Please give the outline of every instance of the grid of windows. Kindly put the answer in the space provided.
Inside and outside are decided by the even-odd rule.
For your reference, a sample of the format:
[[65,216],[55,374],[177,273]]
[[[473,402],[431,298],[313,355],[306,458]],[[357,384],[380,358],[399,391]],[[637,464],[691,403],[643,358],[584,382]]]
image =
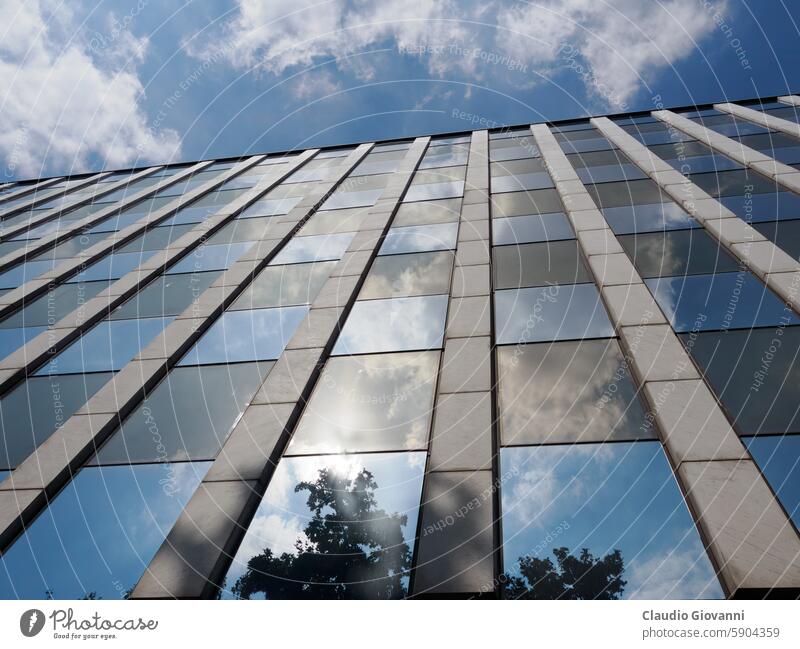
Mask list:
[[[604,256],[628,259],[660,327],[676,336],[720,417],[768,483],[796,544],[800,517],[799,316],[795,304],[698,215],[683,205],[605,128],[585,120],[549,127],[547,143],[531,128],[505,128],[490,132],[329,150],[0,186],[0,290],[9,296],[0,308],[0,402],[2,490],[29,489],[30,467],[59,463],[45,485],[53,494],[0,549],[0,598],[133,597],[148,566],[157,578],[164,542],[201,493],[238,480],[251,494],[236,512],[203,510],[231,531],[213,542],[217,556],[194,595],[233,598],[397,598],[438,595],[520,598],[717,598],[734,594],[685,495],[686,483],[665,439],[669,436],[623,318],[609,288],[622,288],[599,271],[593,241],[606,232]],[[796,260],[800,257],[800,195],[654,116],[616,118],[613,123]],[[715,108],[680,112],[692,122],[788,165],[800,164],[800,140]],[[794,107],[776,101],[743,105],[797,123]],[[247,456],[247,475],[219,478],[222,463],[235,472],[237,454]],[[160,364],[149,379],[129,376],[149,363]],[[330,339],[316,330],[322,317],[332,321]],[[477,499],[480,514],[457,513]],[[470,570],[481,573],[486,589],[469,580]],[[559,181],[554,164],[578,180]]]

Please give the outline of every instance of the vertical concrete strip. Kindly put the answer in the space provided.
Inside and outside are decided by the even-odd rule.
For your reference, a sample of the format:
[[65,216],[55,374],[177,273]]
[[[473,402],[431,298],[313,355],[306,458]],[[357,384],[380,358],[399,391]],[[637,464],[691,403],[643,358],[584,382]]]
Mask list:
[[[591,120],[608,138],[630,157],[671,197],[680,204],[734,255],[796,311],[800,311],[800,263],[770,241],[731,211],[662,160],[654,161],[652,152],[610,120],[604,117]],[[652,113],[672,127],[696,137],[716,150],[762,173],[780,163],[762,161],[766,156],[668,111],[657,111]],[[662,170],[655,173],[640,161],[647,157]],[[776,179],[800,174],[788,166],[789,173],[781,173]],[[752,164],[746,160],[755,160]]]
[[[619,333],[632,368],[653,411],[663,441],[716,565],[728,595],[743,595],[777,589],[800,588],[800,538],[673,331],[635,270],[630,266],[631,281],[615,285],[603,285],[602,293]],[[644,146],[605,117],[591,120],[604,136],[635,162],[648,159],[650,154]],[[651,167],[639,166],[665,189],[682,187],[666,193],[680,198],[687,182],[678,172],[670,173],[658,163]],[[719,216],[718,209],[707,203],[711,197],[698,199],[704,204],[702,212],[693,211],[708,228],[708,215]],[[604,283],[603,264],[590,254],[590,264],[600,283]],[[749,227],[733,216],[734,223]]]
[[730,103],[714,104],[714,108],[719,111],[734,115],[736,117],[797,138],[800,138],[800,124],[773,116],[768,113]]
[[[277,249],[290,238],[294,226],[282,217],[275,217],[274,227],[267,228],[262,239],[253,246],[264,254],[260,259],[239,260],[177,318],[153,341],[119,372],[0,484],[0,508],[4,514],[0,521],[0,550],[6,547],[46,502],[47,498],[52,497],[89,458],[93,452],[140,401],[145,392],[153,387],[180,357],[212,323],[215,318],[246,286],[258,270],[265,265]],[[316,150],[308,150],[287,166],[266,177],[253,188],[195,227],[178,246],[156,254],[157,259],[145,269],[141,267],[119,280],[89,303],[100,316],[135,293],[139,285],[153,278],[192,250],[211,231],[218,229],[315,155]],[[348,171],[358,162],[369,147],[365,146],[343,162]],[[332,187],[327,185],[309,195],[321,202]],[[299,223],[301,208],[296,206],[295,214]],[[193,243],[185,240],[188,235],[193,235]],[[16,503],[26,504],[15,510]]]
[[418,138],[412,145],[375,206],[371,208],[344,255],[312,304],[309,312],[262,385],[207,474],[135,588],[132,598],[202,598],[214,593],[258,505],[338,334],[339,329],[363,282],[364,272],[377,250],[430,138]]
[[447,596],[471,596],[495,592],[495,494],[493,476],[494,461],[491,352],[489,180],[489,144],[487,130],[472,133],[465,186],[470,202],[462,206],[442,358],[437,390],[413,579],[412,594],[416,597]]

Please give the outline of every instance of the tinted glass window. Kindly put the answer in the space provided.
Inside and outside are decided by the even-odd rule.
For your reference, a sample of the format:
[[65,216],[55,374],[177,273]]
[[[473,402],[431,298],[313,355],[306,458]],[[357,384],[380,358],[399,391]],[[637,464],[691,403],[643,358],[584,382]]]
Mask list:
[[464,181],[444,181],[446,182],[415,184],[410,186],[403,199],[404,202],[423,201],[459,197],[463,195],[464,187]]
[[722,273],[715,275],[699,275],[682,277],[649,279],[645,282],[675,330],[681,332],[752,327],[800,323],[800,319],[757,279],[746,270],[735,273]]
[[517,246],[502,246],[493,248],[493,264],[495,288],[502,289],[519,287],[540,286],[551,284],[572,284],[592,281],[592,278],[582,258],[577,242],[573,240],[525,244]]
[[219,272],[199,272],[179,275],[166,275],[160,276],[111,313],[110,319],[115,320],[133,318],[143,318],[178,315],[191,305],[213,282],[219,276]]
[[701,229],[690,229],[677,231],[659,232],[621,236],[617,239],[631,258],[636,268],[642,277],[672,276],[734,271],[739,270],[739,264],[724,248],[719,242]]
[[23,309],[11,315],[0,323],[0,328],[40,326],[51,326],[109,286],[109,282],[105,281],[64,284],[58,285],[46,294],[30,303]]
[[295,306],[270,309],[261,309],[230,311],[222,314],[196,344],[180,361],[179,365],[227,363],[246,361],[273,360],[278,358],[308,311],[307,307]]
[[141,319],[102,321],[85,333],[76,341],[38,370],[35,375],[65,374],[69,373],[117,371],[126,365],[138,352],[149,344],[164,328],[172,318],[143,318]]
[[75,599],[92,598],[113,600],[126,598],[148,565],[209,467],[210,463],[197,464],[96,467],[83,469],[52,502],[0,560],[0,599]]
[[[282,459],[226,576],[223,596],[245,599],[402,599],[407,593],[424,471],[425,453],[393,453],[324,457],[288,458]],[[271,531],[277,528],[294,531],[277,538]]]
[[335,262],[320,262],[309,264],[296,264],[281,266],[271,266],[264,269],[240,296],[229,309],[235,310],[310,304],[317,295],[333,269]]
[[554,189],[543,189],[543,190],[492,195],[490,201],[492,208],[492,216],[513,216],[559,212],[563,210],[559,196]]
[[444,223],[433,225],[415,226],[400,228],[391,228],[387,234],[381,247],[379,254],[383,255],[425,251],[448,250],[455,248],[458,230],[458,223]]
[[398,298],[382,300],[357,301],[351,311],[334,348],[334,354],[356,354],[393,351],[405,351],[441,348],[448,300],[448,295]]
[[461,200],[457,198],[443,200],[401,204],[395,216],[393,223],[394,227],[417,225],[423,225],[458,221],[460,213]]
[[770,193],[721,197],[720,202],[726,207],[734,212],[741,218],[748,222],[761,222],[779,219],[787,219],[800,218],[800,195],[790,192],[782,191]]
[[548,444],[629,440],[656,437],[654,428],[645,420],[645,411],[636,393],[627,365],[615,340],[590,340],[592,341],[551,343],[498,348],[499,402],[502,445]]
[[202,245],[196,248],[168,270],[168,274],[191,273],[219,270],[226,270],[253,245],[253,241],[236,243],[215,245]]
[[2,421],[2,438],[0,442],[0,468],[9,469],[18,465],[84,404],[113,376],[109,373],[92,373],[83,375],[76,375],[31,377],[0,399],[0,417]]
[[574,238],[574,233],[564,213],[554,213],[552,214],[523,216],[506,218],[505,217],[497,218],[492,221],[492,237],[494,245],[502,245],[532,242],[549,241]]
[[440,352],[412,352],[333,358],[329,360],[303,414],[288,448],[287,454],[303,454],[408,450],[427,448],[435,384]]
[[722,590],[659,442],[638,442],[616,444],[504,448],[501,453],[502,475],[512,476],[502,491],[504,559],[507,597],[531,599],[596,599],[723,598]]
[[743,195],[749,193],[753,194],[774,192],[781,189],[776,183],[761,175],[749,170],[734,170],[715,173],[690,174],[689,179],[713,197]]
[[429,252],[425,253],[383,256],[375,259],[359,295],[359,299],[369,299],[426,295],[445,294],[449,293],[451,272],[453,263],[453,252]]
[[603,215],[615,234],[639,233],[700,227],[698,223],[685,212],[677,203],[669,202],[665,203],[643,204],[632,206],[625,206],[613,208],[609,207],[603,209]]
[[586,188],[596,203],[601,209],[642,204],[651,204],[669,201],[669,197],[663,194],[656,183],[649,180],[639,180],[603,183],[595,185],[587,185]]
[[532,342],[610,337],[615,335],[596,287],[592,284],[558,285],[545,287],[495,291],[496,335],[498,344],[514,344]]
[[744,439],[749,451],[796,526],[800,526],[800,435],[791,435],[787,436],[767,436],[753,437]]
[[350,233],[343,234],[310,236],[295,236],[284,246],[280,252],[269,264],[273,265],[333,260],[341,258],[353,238],[354,234]]
[[152,250],[143,252],[129,252],[127,253],[117,252],[107,255],[87,268],[83,271],[70,278],[67,282],[83,282],[103,280],[114,280],[118,279],[136,268],[153,254]]
[[764,329],[701,333],[695,335],[685,334],[680,337],[718,396],[729,415],[742,434],[800,432],[800,364],[797,359],[800,348],[800,328],[788,327],[784,329],[768,328]]
[[800,258],[800,220],[792,220],[790,221],[779,221],[768,223],[756,223],[753,227],[770,240],[796,259]]
[[174,368],[152,391],[99,451],[93,463],[102,464],[154,462],[169,460],[214,459],[273,365],[271,362]]

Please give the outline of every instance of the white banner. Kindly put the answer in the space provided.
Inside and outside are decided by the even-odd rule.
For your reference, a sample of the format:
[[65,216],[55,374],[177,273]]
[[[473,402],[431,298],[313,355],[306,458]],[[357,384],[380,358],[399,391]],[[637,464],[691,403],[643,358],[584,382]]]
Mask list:
[[793,601],[714,602],[710,601],[629,602],[419,601],[392,602],[248,601],[75,601],[69,602],[31,601],[27,602],[0,602],[0,632],[4,647],[77,646],[100,643],[116,647],[144,647],[193,642],[202,647],[218,646],[317,647],[332,649],[366,645],[371,647],[446,646],[484,647],[518,646],[584,646],[589,647],[684,646],[800,647],[800,603]]

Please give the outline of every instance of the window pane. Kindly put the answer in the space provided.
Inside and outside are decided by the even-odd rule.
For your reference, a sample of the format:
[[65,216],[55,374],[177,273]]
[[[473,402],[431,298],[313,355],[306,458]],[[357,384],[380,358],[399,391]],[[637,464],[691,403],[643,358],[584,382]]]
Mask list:
[[748,331],[729,331],[681,335],[682,341],[700,367],[731,418],[742,434],[800,432],[800,363],[797,358],[800,347],[800,327],[771,328]]
[[2,421],[2,445],[0,449],[0,469],[9,469],[18,465],[111,379],[112,373],[93,373],[77,375],[31,377],[0,399],[0,417]]
[[273,360],[278,358],[308,311],[307,307],[296,306],[270,309],[262,309],[231,311],[225,312],[209,329],[186,355],[180,360],[179,365],[226,363],[245,361]]
[[353,307],[336,343],[333,353],[339,355],[394,351],[419,350],[441,348],[448,301],[448,295],[422,297],[398,298],[382,300],[357,301]]
[[458,230],[458,223],[445,223],[443,224],[417,226],[398,228],[391,228],[387,234],[378,254],[384,255],[426,251],[445,250],[455,249]]
[[505,175],[493,177],[491,183],[492,191],[500,193],[503,192],[517,192],[523,190],[537,190],[555,186],[548,172],[541,172],[513,175]]
[[502,474],[512,476],[502,491],[504,557],[506,578],[506,597],[530,599],[600,599],[723,598],[722,590],[659,442],[638,442],[616,444],[506,448],[501,451]]
[[796,526],[800,526],[800,435],[791,435],[787,436],[767,436],[753,437],[744,439],[749,451]]
[[492,195],[490,201],[492,208],[492,216],[513,216],[559,212],[564,210],[557,192],[553,189],[544,189],[539,191],[518,192]]
[[319,262],[308,264],[296,264],[281,266],[270,266],[264,269],[233,304],[229,310],[255,309],[271,307],[310,304],[317,295],[335,266],[335,262]]
[[329,453],[410,450],[427,448],[435,384],[440,352],[423,352],[368,355],[353,357],[330,358],[303,414],[287,451],[288,455]]
[[594,340],[590,341],[550,343],[498,348],[499,396],[499,412],[501,428],[501,444],[508,445],[547,444],[632,440],[642,438],[656,439],[655,431],[645,418],[645,411],[636,393],[627,365],[616,340]]
[[257,217],[281,215],[288,214],[302,198],[300,195],[295,197],[279,198],[264,198],[252,204],[237,217],[239,219],[245,219]]
[[459,220],[461,199],[446,199],[444,200],[401,204],[394,218],[393,227],[397,227],[452,222]]
[[341,258],[353,238],[353,233],[312,236],[295,236],[287,243],[276,257],[269,264],[276,265],[319,261],[336,260]]
[[117,252],[107,255],[68,280],[69,283],[105,280],[116,280],[135,269],[153,254],[153,250],[143,252],[131,252],[125,253]]
[[739,264],[718,241],[701,229],[686,230],[627,235],[618,237],[619,242],[631,258],[639,274],[644,278],[727,272],[740,270]]
[[[423,480],[425,453],[393,453],[389,454],[296,458],[282,459],[226,576],[222,597],[248,599],[398,599],[407,594]],[[319,502],[319,510],[309,506],[311,501]],[[319,501],[310,494],[319,494]],[[278,534],[278,529],[290,532]]]
[[592,281],[592,278],[582,258],[578,244],[575,240],[525,244],[517,246],[502,246],[493,248],[493,262],[495,289],[503,289],[520,287],[541,286],[552,284],[572,284]]
[[105,464],[214,459],[232,430],[273,366],[271,362],[174,368],[147,396],[140,406],[131,414],[98,452],[92,464]]
[[119,248],[114,252],[122,253],[162,250],[192,229],[192,225],[182,225],[178,226],[172,226],[154,227],[150,229],[143,235],[139,237]]
[[698,223],[687,214],[677,203],[671,202],[664,203],[642,204],[632,206],[610,207],[602,209],[604,217],[615,234],[639,233],[700,227]]
[[47,330],[47,326],[38,326],[36,327],[0,328],[0,360],[5,358],[12,353],[24,345],[30,340]]
[[635,180],[633,181],[626,181],[606,183],[595,185],[587,185],[586,188],[600,209],[634,205],[659,203],[669,201],[669,197],[662,193],[658,185],[651,180]]
[[83,469],[52,502],[0,560],[0,599],[73,599],[92,598],[113,600],[127,598],[197,487],[211,463],[186,464],[177,465],[161,464],[132,467],[128,466]]
[[126,365],[138,352],[149,344],[171,322],[172,318],[144,318],[140,319],[101,321],[37,371],[35,375],[69,374],[67,373],[117,371]]
[[737,328],[743,328],[800,323],[800,319],[757,279],[746,270],[736,273],[722,273],[715,275],[700,275],[683,277],[648,279],[644,281],[676,331],[681,332]]
[[193,303],[215,280],[219,276],[219,272],[199,272],[177,275],[166,275],[160,276],[111,313],[109,318],[113,320],[167,316],[175,316],[181,313]]
[[167,270],[167,274],[192,273],[219,270],[226,270],[253,245],[253,242],[241,242],[237,243],[216,245],[202,245],[196,248]]
[[403,199],[403,202],[423,201],[456,197],[462,196],[464,189],[464,181],[451,181],[447,182],[418,184],[410,186]]
[[557,285],[540,288],[495,291],[497,344],[503,344],[593,338],[614,337],[614,330],[602,304],[599,293],[593,284]]
[[369,210],[362,208],[355,208],[346,210],[320,211],[311,216],[308,222],[301,228],[301,236],[328,234],[347,232],[353,232],[359,230],[362,223],[369,213]]
[[722,204],[747,222],[758,222],[771,221],[779,219],[787,219],[800,218],[800,195],[790,192],[783,191],[761,194],[727,196],[719,199]]
[[44,295],[30,303],[23,309],[11,315],[0,323],[0,328],[51,326],[108,287],[109,282],[105,281],[62,284],[57,286]]
[[569,239],[576,237],[564,213],[551,213],[553,214],[523,216],[507,218],[497,218],[492,221],[492,237],[494,245],[501,245]]
[[753,227],[770,240],[796,259],[800,259],[800,220],[786,220],[767,223],[756,223]]
[[453,256],[452,252],[429,252],[425,253],[382,256],[375,259],[359,295],[359,299],[369,299],[426,295],[445,294],[449,293]]
[[726,196],[736,196],[748,194],[769,193],[780,190],[780,186],[776,182],[750,170],[744,170],[723,171],[716,173],[709,173],[693,174],[688,177],[691,181],[707,192],[713,197]]

